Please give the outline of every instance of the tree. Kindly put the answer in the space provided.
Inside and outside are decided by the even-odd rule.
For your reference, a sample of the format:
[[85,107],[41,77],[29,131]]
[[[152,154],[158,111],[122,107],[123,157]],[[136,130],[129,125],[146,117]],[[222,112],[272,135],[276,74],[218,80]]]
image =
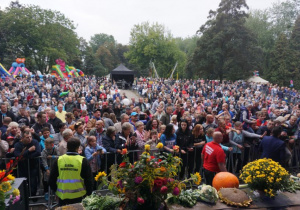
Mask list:
[[110,44],[111,44],[115,45],[116,43],[116,42],[113,36],[111,35],[106,34],[102,33],[98,34],[95,34],[95,35],[91,37],[90,43],[89,41],[91,47],[92,47],[93,52],[96,53],[99,47],[104,45],[106,46]]
[[14,61],[16,57],[26,57],[26,65],[29,70],[37,69],[43,71],[49,66],[51,68],[57,58],[61,58],[70,64],[78,60],[79,54],[79,40],[74,30],[75,28],[72,21],[59,12],[50,10],[44,10],[37,6],[17,6],[13,5],[1,12],[0,19],[1,47],[3,46],[0,60],[9,65]]
[[292,59],[291,58],[292,52],[289,47],[289,42],[287,37],[285,34],[281,34],[275,44],[275,46],[272,52],[271,53],[272,57],[271,62],[271,67],[269,71],[268,78],[271,82],[276,83],[281,86],[287,86],[295,73],[294,69],[292,69],[291,61]]
[[129,50],[125,55],[125,58],[129,59],[129,63],[133,64],[139,69],[143,71],[148,72],[143,76],[149,76],[149,63],[150,61],[154,62],[157,70],[160,77],[169,77],[174,66],[177,61],[178,63],[178,71],[182,76],[184,72],[184,68],[186,60],[186,55],[179,49],[171,35],[165,28],[164,26],[157,23],[150,25],[148,21],[139,25],[135,25],[131,31]]
[[185,53],[188,57],[192,55],[193,51],[194,52],[197,45],[197,41],[199,38],[199,36],[195,35],[191,37],[183,38],[179,37],[175,38],[175,41],[180,50]]
[[270,17],[269,18],[273,26],[274,33],[277,37],[283,33],[284,33],[289,37],[293,28],[294,23],[300,13],[300,0],[285,0],[287,1],[274,3],[272,7],[269,10]]
[[250,75],[252,71],[260,67],[261,59],[260,61],[261,50],[258,46],[254,34],[249,29],[245,27],[245,22],[247,17],[246,10],[248,7],[245,0],[222,0],[217,11],[209,11],[208,21],[197,32],[203,36],[198,40],[196,49],[187,66],[187,72],[197,72],[198,77],[203,77],[211,79],[219,78],[221,81],[225,78],[235,80],[245,78]]
[[300,55],[300,15],[299,15],[296,21],[291,34],[290,43],[291,54],[290,55],[291,62],[290,63],[293,70],[293,75],[292,75],[294,82],[295,87],[298,88],[300,87],[300,83],[298,82],[300,78],[299,74],[300,72],[300,63],[299,59]]

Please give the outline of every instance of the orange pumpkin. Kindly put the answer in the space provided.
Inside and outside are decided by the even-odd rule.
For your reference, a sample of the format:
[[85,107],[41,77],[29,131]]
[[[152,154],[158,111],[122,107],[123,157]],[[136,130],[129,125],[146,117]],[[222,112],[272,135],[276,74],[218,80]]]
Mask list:
[[228,172],[220,172],[216,174],[213,180],[212,185],[217,191],[222,188],[238,188],[239,186],[239,181],[237,177],[233,174]]

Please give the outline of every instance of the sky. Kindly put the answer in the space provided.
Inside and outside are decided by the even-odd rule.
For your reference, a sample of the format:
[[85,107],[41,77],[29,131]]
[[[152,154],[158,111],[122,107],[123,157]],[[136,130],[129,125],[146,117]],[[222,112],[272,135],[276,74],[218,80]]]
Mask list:
[[[93,34],[102,33],[113,35],[119,44],[128,44],[130,39],[130,32],[135,24],[140,24],[147,21],[151,23],[157,22],[164,25],[171,33],[175,37],[180,37],[184,38],[195,35],[196,31],[206,22],[209,10],[216,10],[221,0],[134,0],[19,0],[19,3],[27,5],[38,5],[42,8],[60,11],[68,18],[74,21],[76,27],[76,31],[79,37],[84,37],[88,42]],[[250,9],[263,9],[273,6],[271,4],[280,0],[246,0]],[[9,5],[12,0],[0,0],[0,8],[3,9]]]

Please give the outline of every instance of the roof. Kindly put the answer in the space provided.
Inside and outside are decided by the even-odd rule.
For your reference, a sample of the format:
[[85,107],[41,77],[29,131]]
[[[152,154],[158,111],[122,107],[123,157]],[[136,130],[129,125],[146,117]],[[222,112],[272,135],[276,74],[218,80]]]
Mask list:
[[249,82],[262,83],[264,84],[269,83],[267,80],[265,80],[262,78],[258,76],[254,76],[250,77],[247,81]]
[[122,64],[119,65],[119,66],[111,71],[111,74],[134,74],[134,71],[131,70],[126,67]]

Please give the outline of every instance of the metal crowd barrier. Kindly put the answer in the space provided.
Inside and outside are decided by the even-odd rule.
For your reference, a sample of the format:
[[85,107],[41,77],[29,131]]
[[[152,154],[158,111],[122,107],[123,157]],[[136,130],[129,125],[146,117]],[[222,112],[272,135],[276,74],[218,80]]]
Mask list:
[[[34,167],[38,169],[37,184],[37,191],[39,195],[32,195],[32,191],[31,187],[33,178],[31,174],[30,159],[26,159],[22,161],[27,161],[28,176],[26,177],[28,181],[30,200],[35,199],[44,198],[43,188],[42,184],[43,177],[41,163],[41,157],[36,157],[38,165]],[[252,144],[247,150],[243,150],[241,154],[242,166],[251,161],[258,159],[260,155],[258,151],[258,147],[256,144]],[[300,166],[299,160],[300,156],[300,148],[299,144],[295,144],[292,151],[292,155],[291,159],[287,168],[291,173],[295,173],[299,172]],[[50,187],[48,185],[48,193],[49,197],[48,201],[44,200],[46,202],[30,202],[30,206],[43,205],[49,209],[54,208],[57,204],[55,197],[55,193],[51,191]],[[109,171],[108,166],[109,161],[113,158],[112,164],[118,164],[122,158],[120,154],[110,153],[106,153],[102,156],[101,160],[105,160],[104,167],[104,171],[108,174]],[[239,171],[236,171],[237,163],[238,162],[234,161],[233,154],[232,152],[226,152],[226,163],[227,169],[230,168],[232,173],[239,174]],[[205,182],[205,178],[203,175],[203,163],[201,159],[199,171],[195,171],[196,163],[196,159],[201,158],[201,154],[196,153],[197,150],[194,147],[194,158],[193,160],[194,164],[193,173],[199,172]],[[139,155],[144,151],[142,150],[128,150],[129,156],[132,164],[137,160]],[[20,173],[24,173],[24,171],[20,172],[20,168],[18,166],[12,173],[18,178],[20,177]],[[7,163],[16,158],[0,158],[1,162]],[[154,156],[158,154],[158,150],[151,150],[150,154]],[[189,158],[189,152],[187,152],[186,163],[185,165],[188,166]],[[181,170],[185,170],[185,177],[189,176],[187,175],[188,168],[186,167]],[[181,158],[181,154],[174,154],[177,155]],[[101,170],[97,167],[96,172]],[[245,157],[248,157],[248,160],[245,160]],[[52,166],[49,165],[50,171]],[[59,156],[55,156],[56,160]],[[50,161],[51,164],[54,161]]]

